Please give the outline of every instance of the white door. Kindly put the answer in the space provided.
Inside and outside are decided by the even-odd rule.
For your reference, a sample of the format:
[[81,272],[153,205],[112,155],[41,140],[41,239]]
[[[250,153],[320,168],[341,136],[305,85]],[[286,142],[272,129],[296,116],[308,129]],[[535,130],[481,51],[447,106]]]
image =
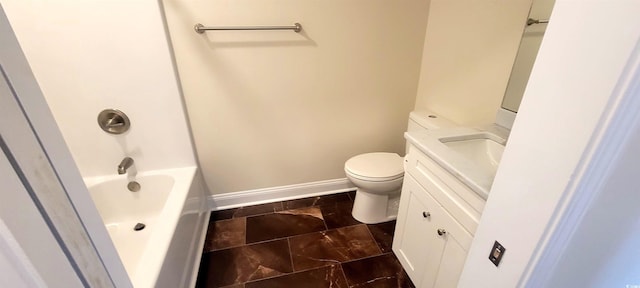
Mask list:
[[[131,287],[131,283],[93,203],[51,114],[37,83],[21,50],[0,4],[0,76],[0,129],[1,151],[15,172],[37,211],[45,222],[67,260],[84,286],[95,287]],[[27,229],[22,226],[12,226],[11,222],[5,219],[11,231],[6,233],[6,239],[11,239],[15,234],[16,241],[22,245],[24,241],[39,239],[37,234],[33,235],[29,234],[29,239],[20,240],[18,228]],[[22,208],[24,205],[13,205],[13,201],[5,200],[8,195],[1,195],[3,204],[9,205],[2,212],[12,211],[8,208]],[[5,217],[22,217],[14,215],[22,210],[5,215]],[[62,287],[74,287],[73,281]],[[31,253],[31,248],[24,248],[25,253]],[[48,286],[55,287],[51,286],[43,273],[44,280]],[[37,215],[30,213],[26,215],[32,216]],[[34,260],[34,265],[40,263]]]
[[[71,265],[30,196],[29,192],[25,187],[3,151],[0,154],[0,183],[2,183],[2,193],[0,193],[0,268],[0,287],[82,287],[82,284]],[[0,146],[6,147],[0,136]]]

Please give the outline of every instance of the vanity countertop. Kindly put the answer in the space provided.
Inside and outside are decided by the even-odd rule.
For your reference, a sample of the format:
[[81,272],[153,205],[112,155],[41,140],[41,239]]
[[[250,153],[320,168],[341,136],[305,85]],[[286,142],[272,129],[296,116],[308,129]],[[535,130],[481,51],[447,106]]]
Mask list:
[[[405,137],[409,142],[474,191],[481,197],[486,200],[492,185],[495,174],[495,169],[488,169],[483,165],[461,154],[444,144],[446,139],[455,139],[450,141],[458,141],[465,138],[476,139],[482,135],[482,137],[489,137],[495,142],[504,147],[508,136],[508,130],[500,127],[487,126],[481,129],[469,128],[458,128],[411,132],[405,132]],[[501,157],[502,151],[499,152]]]

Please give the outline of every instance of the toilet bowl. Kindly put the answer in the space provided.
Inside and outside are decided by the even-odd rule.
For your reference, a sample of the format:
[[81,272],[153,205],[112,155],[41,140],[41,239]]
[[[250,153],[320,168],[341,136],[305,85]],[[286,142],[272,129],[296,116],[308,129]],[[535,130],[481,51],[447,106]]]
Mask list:
[[366,224],[374,224],[393,220],[396,218],[399,204],[400,193],[404,175],[403,162],[403,158],[395,153],[377,152],[357,155],[346,161],[344,169],[347,177],[357,188],[352,214],[355,219]]
[[[395,153],[376,152],[357,155],[346,161],[344,169],[347,177],[357,188],[352,215],[356,219],[364,223],[371,224],[389,221],[396,219],[399,203],[404,171],[403,166],[404,162],[402,157]],[[410,112],[407,131],[414,132],[456,127],[457,125],[449,120],[427,110]],[[409,151],[409,143],[407,142],[407,151]]]

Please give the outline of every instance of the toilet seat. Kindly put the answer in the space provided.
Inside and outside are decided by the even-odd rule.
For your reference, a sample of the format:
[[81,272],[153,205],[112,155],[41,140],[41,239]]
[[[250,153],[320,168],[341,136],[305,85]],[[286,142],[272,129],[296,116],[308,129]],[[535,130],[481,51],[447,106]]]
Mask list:
[[345,172],[349,174],[353,177],[364,181],[379,182],[390,181],[395,180],[404,176],[403,162],[403,158],[396,153],[377,152],[373,153],[368,153],[355,156],[346,161],[345,166]]

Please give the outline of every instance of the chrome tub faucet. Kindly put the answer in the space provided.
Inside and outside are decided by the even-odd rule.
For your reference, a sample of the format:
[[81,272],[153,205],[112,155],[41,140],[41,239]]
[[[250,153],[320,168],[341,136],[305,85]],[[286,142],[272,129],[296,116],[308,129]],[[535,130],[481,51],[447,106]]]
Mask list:
[[123,174],[127,173],[127,170],[134,164],[134,160],[130,157],[125,157],[118,166],[117,169],[118,174],[122,175]]

